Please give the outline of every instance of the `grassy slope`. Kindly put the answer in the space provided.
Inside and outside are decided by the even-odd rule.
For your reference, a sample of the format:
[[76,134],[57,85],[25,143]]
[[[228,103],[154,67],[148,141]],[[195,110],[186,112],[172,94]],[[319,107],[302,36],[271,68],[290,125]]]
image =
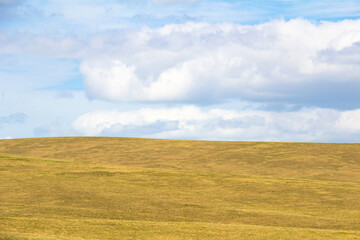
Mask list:
[[114,138],[48,138],[42,139],[0,140],[0,239],[115,239],[323,239],[360,239],[360,144],[249,143],[231,142],[174,141]]

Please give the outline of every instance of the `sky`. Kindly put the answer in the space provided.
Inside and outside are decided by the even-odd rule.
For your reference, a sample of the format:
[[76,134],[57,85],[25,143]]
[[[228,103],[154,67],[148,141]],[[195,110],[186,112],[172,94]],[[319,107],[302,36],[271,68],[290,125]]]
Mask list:
[[58,137],[63,136],[99,136],[207,140],[312,142],[360,142],[360,2],[356,0],[254,0],[76,0],[0,0],[0,138]]

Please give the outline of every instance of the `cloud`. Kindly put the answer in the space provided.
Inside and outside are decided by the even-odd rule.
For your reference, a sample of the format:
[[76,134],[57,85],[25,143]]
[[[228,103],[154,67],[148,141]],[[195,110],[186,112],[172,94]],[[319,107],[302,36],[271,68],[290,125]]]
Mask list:
[[58,98],[68,98],[73,99],[74,97],[74,93],[72,91],[66,90],[65,91],[61,91],[57,92],[55,97]]
[[350,142],[360,138],[360,129],[358,124],[360,120],[360,109],[351,111],[340,111],[325,109],[305,109],[294,112],[277,112],[248,110],[240,111],[219,108],[203,109],[193,106],[185,106],[176,108],[146,108],[133,111],[98,111],[86,113],[77,117],[72,126],[79,134],[91,136],[93,135],[139,137],[180,139],[234,140],[271,141],[339,141]]
[[5,116],[0,116],[0,129],[3,125],[8,124],[15,124],[24,123],[26,119],[27,116],[23,113],[14,113],[16,114],[12,114]]
[[192,4],[198,1],[199,0],[152,0],[153,3],[156,4],[160,5],[163,4],[181,3],[188,4]]
[[65,130],[64,129],[64,119],[65,118],[57,116],[50,124],[48,124],[36,127],[33,130],[34,135],[37,137],[51,137],[64,136],[68,136],[69,134],[70,133]]
[[[84,92],[80,91],[62,92],[66,95],[58,96],[59,90],[15,91],[4,91],[3,98],[0,89],[0,107],[1,111],[0,116],[0,139],[10,135],[14,138],[35,137],[44,136],[42,137],[59,136],[73,136],[77,134],[72,130],[71,123],[76,117],[83,113],[90,112],[100,109],[107,109],[115,106],[103,101],[89,101]],[[129,109],[134,106],[123,104],[121,109]],[[15,115],[16,112],[24,114],[24,115]],[[15,116],[18,116],[16,124],[15,122]],[[22,118],[25,114],[25,119]],[[13,124],[8,123],[13,121]],[[21,122],[22,119],[26,121]]]
[[0,0],[0,21],[8,19],[15,18],[17,14],[16,11],[17,6],[21,4],[24,1],[20,0]]
[[360,81],[358,77],[360,73],[360,20],[347,20],[336,22],[324,22],[316,24],[303,19],[295,19],[290,21],[279,20],[252,26],[232,24],[215,24],[199,23],[175,24],[153,29],[146,28],[138,32],[128,33],[111,53],[83,60],[80,67],[85,87],[89,97],[108,101],[149,102],[217,103],[232,100],[260,102],[277,102],[314,107],[322,107],[342,109],[354,109],[360,106],[360,96],[356,90],[360,88]]
[[360,131],[360,109],[352,111],[346,111],[342,113],[336,122],[336,127],[346,132],[351,133],[357,132],[358,134]]
[[0,54],[0,85],[2,85],[5,90],[13,90],[17,91],[35,89],[43,89],[51,87],[61,86],[65,83],[78,77],[81,83],[81,77],[78,71],[78,67],[79,63],[73,59],[55,58],[30,57],[20,54]]
[[19,4],[23,2],[23,0],[0,0],[0,6],[14,5]]

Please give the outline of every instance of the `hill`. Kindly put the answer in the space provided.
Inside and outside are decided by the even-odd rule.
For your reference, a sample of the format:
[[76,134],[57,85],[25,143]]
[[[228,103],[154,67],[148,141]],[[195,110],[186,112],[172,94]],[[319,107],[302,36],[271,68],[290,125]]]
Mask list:
[[183,141],[124,138],[42,138],[36,139],[22,139],[0,140],[0,239],[360,239],[360,144],[272,143],[248,142]]

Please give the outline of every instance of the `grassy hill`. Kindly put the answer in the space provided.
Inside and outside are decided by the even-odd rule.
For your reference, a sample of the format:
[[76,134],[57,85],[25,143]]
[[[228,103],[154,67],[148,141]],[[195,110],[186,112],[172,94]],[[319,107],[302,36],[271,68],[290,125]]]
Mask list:
[[342,239],[360,239],[360,144],[267,143],[243,142],[185,141],[120,138],[41,138],[29,139],[0,140],[0,239]]

